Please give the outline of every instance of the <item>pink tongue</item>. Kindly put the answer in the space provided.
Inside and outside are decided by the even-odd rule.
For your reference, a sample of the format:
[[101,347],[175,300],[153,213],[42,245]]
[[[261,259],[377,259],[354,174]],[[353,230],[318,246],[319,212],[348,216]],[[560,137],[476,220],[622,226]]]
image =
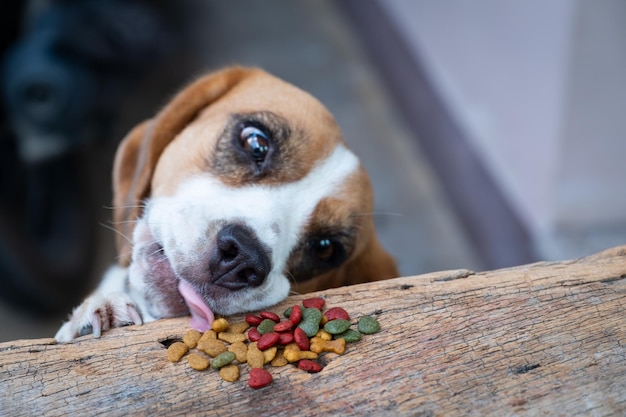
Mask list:
[[210,329],[214,320],[214,314],[206,304],[202,298],[190,284],[184,280],[179,280],[178,289],[188,306],[192,316],[191,323],[192,328],[202,332]]

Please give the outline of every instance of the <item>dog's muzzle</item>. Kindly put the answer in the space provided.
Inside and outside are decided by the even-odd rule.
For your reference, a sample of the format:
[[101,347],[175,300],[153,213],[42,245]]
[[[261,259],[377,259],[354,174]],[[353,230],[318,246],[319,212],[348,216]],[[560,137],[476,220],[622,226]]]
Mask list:
[[257,287],[264,283],[271,269],[271,262],[268,254],[269,250],[259,241],[254,232],[245,226],[234,224],[223,227],[217,234],[215,247],[211,256],[209,263],[210,279],[213,284],[232,290],[237,290],[249,287]]

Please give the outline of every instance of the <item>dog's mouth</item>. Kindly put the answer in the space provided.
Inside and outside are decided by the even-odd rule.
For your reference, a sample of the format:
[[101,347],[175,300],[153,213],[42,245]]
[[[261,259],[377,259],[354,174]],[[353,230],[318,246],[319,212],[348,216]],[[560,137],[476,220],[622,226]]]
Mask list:
[[191,314],[191,327],[202,332],[210,329],[214,320],[214,313],[208,306],[201,295],[186,281],[184,279],[180,279],[178,285],[178,290],[185,301]]

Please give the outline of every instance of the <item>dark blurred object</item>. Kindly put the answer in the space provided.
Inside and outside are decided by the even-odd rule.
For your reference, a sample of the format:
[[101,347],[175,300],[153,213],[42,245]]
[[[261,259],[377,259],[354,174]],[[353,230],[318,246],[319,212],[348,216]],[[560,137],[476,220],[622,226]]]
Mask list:
[[[109,0],[54,1],[42,9],[18,40],[8,50],[3,50],[2,83],[2,115],[0,131],[0,299],[31,313],[56,313],[79,301],[90,284],[89,279],[95,251],[95,230],[97,223],[84,179],[80,176],[81,151],[97,142],[109,137],[109,127],[115,115],[116,106],[129,82],[166,52],[169,40],[157,12],[138,1]],[[20,21],[25,9],[15,7],[15,2],[7,2],[0,7],[5,21],[8,12],[15,14],[13,21]],[[10,41],[3,39],[2,47],[9,47]],[[8,30],[3,34],[10,37],[14,31]]]

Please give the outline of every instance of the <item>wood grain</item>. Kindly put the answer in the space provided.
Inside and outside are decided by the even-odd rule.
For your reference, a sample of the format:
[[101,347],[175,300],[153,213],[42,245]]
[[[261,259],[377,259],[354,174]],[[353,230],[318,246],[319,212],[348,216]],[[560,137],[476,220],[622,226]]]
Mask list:
[[[202,414],[226,416],[253,415],[409,415],[432,416],[476,415],[626,415],[626,250],[624,246],[579,260],[536,264],[482,273],[456,270],[345,287],[321,292],[329,306],[344,306],[355,319],[364,314],[376,314],[383,329],[350,346],[344,355],[326,354],[321,359],[326,366],[319,374],[309,374],[292,366],[269,368],[275,379],[270,387],[254,391],[247,386],[248,368],[242,365],[242,378],[233,384],[222,381],[215,371],[197,372],[182,363],[168,363],[163,341],[180,338],[188,327],[188,317],[111,330],[98,339],[86,336],[69,345],[56,345],[52,339],[24,340],[0,344],[0,416],[42,415],[49,416],[82,415],[179,415]],[[278,312],[311,295],[293,296],[271,310]]]

